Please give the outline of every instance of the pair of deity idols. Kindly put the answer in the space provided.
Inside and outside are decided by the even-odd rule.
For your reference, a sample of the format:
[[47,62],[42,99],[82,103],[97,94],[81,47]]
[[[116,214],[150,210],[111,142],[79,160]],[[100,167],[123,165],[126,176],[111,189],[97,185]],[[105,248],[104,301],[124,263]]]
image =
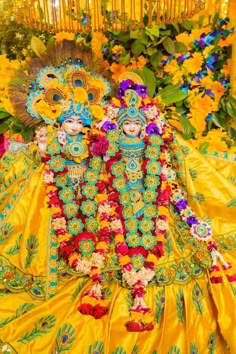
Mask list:
[[[138,75],[130,72],[122,75],[114,97],[108,97],[110,86],[106,78],[92,72],[81,59],[69,59],[57,66],[45,66],[33,77],[27,77],[20,96],[15,87],[10,90],[12,102],[19,116],[29,124],[42,123],[37,130],[35,141],[24,148],[17,174],[17,181],[13,183],[10,178],[13,158],[7,154],[3,159],[5,174],[1,212],[2,228],[12,232],[2,242],[2,253],[8,263],[3,263],[3,268],[13,264],[22,274],[33,273],[31,283],[20,287],[35,295],[52,296],[61,291],[58,275],[75,279],[88,279],[88,284],[77,292],[82,294],[77,308],[78,314],[97,319],[106,316],[111,316],[111,304],[118,295],[112,287],[116,284],[129,291],[129,301],[124,299],[120,306],[127,306],[124,324],[126,331],[143,332],[153,330],[156,323],[160,322],[165,303],[160,299],[175,299],[178,312],[179,323],[184,323],[184,307],[188,308],[189,295],[193,300],[199,314],[204,313],[197,295],[206,293],[209,285],[227,282],[231,285],[236,279],[232,256],[225,255],[226,245],[234,225],[231,215],[226,216],[226,222],[222,223],[220,217],[213,222],[215,202],[208,199],[201,205],[197,201],[206,179],[199,154],[189,158],[183,155],[189,149],[181,137],[176,136],[160,111],[156,100],[148,97],[148,89]],[[49,286],[36,286],[35,278],[45,277],[45,272],[36,270],[37,259],[33,259],[42,241],[41,254],[49,252],[49,266],[45,260],[38,267],[49,268]],[[27,251],[22,251],[22,259],[17,262],[12,243],[13,236],[20,246],[24,239],[28,246]],[[198,345],[204,347],[214,330],[220,336],[215,324]],[[159,338],[151,350],[167,348],[167,340]],[[207,182],[209,189],[217,182],[222,190],[224,183],[218,178]],[[194,173],[199,175],[197,193],[194,194]],[[214,297],[214,304],[220,312],[223,304]],[[171,289],[172,283],[174,296],[163,292],[163,287]],[[223,326],[223,336],[230,343],[227,329]],[[14,283],[7,279],[8,289],[14,289]],[[185,348],[186,342],[182,337],[180,348]],[[211,295],[205,296],[208,309]],[[175,339],[173,334],[170,343],[174,349]],[[108,287],[114,290],[114,295],[109,294]],[[176,288],[185,284],[185,291]],[[112,349],[106,349],[105,353],[112,353]],[[167,309],[166,319],[171,319]],[[219,348],[224,348],[220,338]],[[224,197],[220,191],[219,199]],[[218,205],[224,205],[225,199]],[[195,339],[190,345],[195,346]]]

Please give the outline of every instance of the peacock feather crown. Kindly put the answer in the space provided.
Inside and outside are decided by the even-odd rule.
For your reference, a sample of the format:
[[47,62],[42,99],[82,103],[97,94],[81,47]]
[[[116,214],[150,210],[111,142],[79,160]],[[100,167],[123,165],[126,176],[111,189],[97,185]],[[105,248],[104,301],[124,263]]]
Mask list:
[[[103,72],[102,65],[94,65],[94,60],[92,60],[92,54],[84,51],[66,43],[57,45],[54,45],[54,53],[45,54],[44,58],[41,59],[37,58],[32,60],[27,70],[23,69],[19,72],[19,77],[10,84],[9,92],[11,101],[17,115],[25,124],[29,126],[36,125],[43,121],[47,124],[53,124],[56,122],[62,122],[72,116],[79,116],[85,125],[90,125],[93,119],[98,120],[103,119],[104,115],[104,103],[103,98],[110,90],[110,86],[107,80],[102,76]],[[60,48],[63,46],[68,48]]]

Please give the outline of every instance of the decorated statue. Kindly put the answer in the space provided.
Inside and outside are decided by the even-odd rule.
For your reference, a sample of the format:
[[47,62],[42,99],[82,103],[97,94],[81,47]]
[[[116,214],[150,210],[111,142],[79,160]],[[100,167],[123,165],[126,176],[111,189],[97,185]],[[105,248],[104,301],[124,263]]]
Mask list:
[[[161,113],[156,100],[148,96],[148,88],[134,72],[121,75],[116,97],[103,99],[109,89],[106,80],[92,73],[81,62],[70,60],[61,65],[43,69],[34,81],[39,88],[28,94],[26,101],[29,113],[36,119],[46,117],[47,126],[40,127],[37,132],[37,150],[33,144],[21,149],[20,159],[16,162],[13,154],[6,154],[2,161],[6,171],[2,203],[5,207],[2,213],[1,260],[1,293],[4,306],[0,306],[0,346],[3,352],[16,353],[102,353],[106,354],[131,353],[214,353],[235,352],[235,285],[236,278],[234,201],[236,189],[232,182],[235,161],[229,157],[227,161],[203,156],[173,131]],[[51,79],[49,93],[41,83],[45,76]],[[47,96],[58,102],[48,106]],[[227,165],[227,176],[222,174]],[[18,171],[19,165],[26,167]]]

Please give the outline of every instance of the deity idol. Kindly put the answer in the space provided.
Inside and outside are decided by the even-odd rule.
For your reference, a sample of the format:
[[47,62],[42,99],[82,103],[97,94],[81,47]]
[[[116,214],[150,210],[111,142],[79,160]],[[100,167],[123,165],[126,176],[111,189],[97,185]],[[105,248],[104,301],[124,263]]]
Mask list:
[[[56,262],[50,274],[53,280],[53,272],[61,274],[55,295],[43,303],[19,293],[16,300],[15,293],[3,294],[5,312],[2,320],[0,337],[2,350],[10,352],[55,353],[96,353],[113,354],[138,353],[142,354],[173,353],[222,353],[235,351],[235,279],[235,223],[230,201],[235,195],[235,187],[218,172],[226,165],[205,158],[180,137],[176,136],[160,112],[156,100],[148,97],[148,89],[134,72],[122,75],[116,98],[112,98],[104,109],[105,114],[88,137],[89,143],[87,166],[82,178],[73,180],[71,171],[69,183],[64,181],[70,164],[66,164],[69,154],[81,148],[75,144],[70,150],[70,144],[81,142],[72,132],[79,127],[81,118],[72,116],[63,123],[57,140],[49,131],[47,138],[47,148],[45,154],[42,140],[42,154],[46,164],[47,206],[51,205],[53,237],[49,249],[53,247],[54,241],[58,246],[58,253],[49,251]],[[76,215],[70,214],[75,207],[78,211]]]

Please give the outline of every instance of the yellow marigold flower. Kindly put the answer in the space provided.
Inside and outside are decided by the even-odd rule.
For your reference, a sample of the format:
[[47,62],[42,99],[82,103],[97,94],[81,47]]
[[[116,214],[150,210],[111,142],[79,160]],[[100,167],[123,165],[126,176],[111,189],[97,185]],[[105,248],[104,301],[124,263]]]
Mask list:
[[124,47],[120,45],[115,45],[112,49],[112,53],[116,54],[122,52],[124,49]]
[[159,206],[158,209],[159,215],[164,215],[168,216],[168,209],[164,206]]
[[202,54],[198,52],[194,52],[196,53],[193,53],[192,57],[188,59],[184,62],[183,66],[188,73],[195,74],[200,71],[202,67],[203,59]]
[[119,259],[119,261],[121,265],[125,265],[129,263],[130,261],[130,257],[126,255],[127,256],[121,256]]
[[79,260],[80,258],[78,254],[76,253],[72,253],[69,257],[68,261],[69,259],[69,265],[72,266],[72,265],[75,260]]
[[74,96],[74,101],[78,103],[81,103],[82,104],[87,102],[88,101],[88,97],[87,93],[85,89],[81,87],[77,87],[73,90]]
[[112,78],[116,81],[120,80],[119,79],[119,76],[124,72],[128,71],[128,68],[123,65],[124,64],[118,63],[119,64],[115,63],[111,63],[113,64],[110,67],[110,69],[112,73]]
[[120,100],[114,97],[111,99],[111,101],[116,107],[120,107],[121,106],[121,102],[119,101]]
[[124,242],[124,235],[121,234],[117,234],[115,237],[115,239],[116,243],[120,242],[120,243]]
[[107,249],[108,247],[107,243],[103,241],[99,242],[96,244],[96,249],[98,250],[103,249]]
[[202,53],[203,53],[204,58],[207,58],[208,57],[210,52],[214,47],[215,46],[211,45],[209,46],[208,46],[204,49]]
[[110,223],[108,221],[104,220],[103,220],[99,222],[99,225],[100,229],[107,227],[109,227]]
[[71,235],[67,233],[65,234],[60,234],[57,238],[57,239],[59,243],[70,240],[71,236]]
[[200,136],[196,139],[191,139],[191,143],[194,147],[198,149],[201,145],[203,143],[208,143],[207,151],[210,152],[219,151],[226,152],[228,151],[228,147],[224,139],[230,140],[227,133],[222,131],[222,129],[212,129],[212,130],[208,132],[207,136]]
[[147,261],[149,262],[153,262],[151,263],[157,264],[158,262],[157,257],[153,254],[149,253],[147,257]]
[[35,107],[37,111],[42,117],[46,117],[52,120],[55,120],[61,115],[62,109],[61,105],[57,104],[57,105],[50,106],[48,103],[43,100],[41,100],[35,104]]
[[[55,207],[51,207],[52,214],[56,214],[61,212],[61,208]],[[53,191],[53,189],[50,190]],[[55,190],[58,188],[54,189]],[[48,189],[47,190],[48,192]]]
[[130,64],[128,68],[131,69],[137,69],[137,62],[135,58],[131,58],[130,60],[131,66]]
[[184,76],[184,71],[183,71],[179,69],[178,71],[177,69],[177,71],[173,73],[172,80],[173,85],[182,84],[184,83],[183,74]]
[[225,91],[225,89],[223,85],[219,82],[218,81],[214,81],[212,84],[211,90],[215,95],[215,99],[218,100],[221,98]]
[[222,66],[224,67],[221,69],[221,73],[223,73],[226,77],[229,76],[230,76],[232,64],[232,59],[228,59],[226,64]]
[[201,81],[201,85],[205,87],[207,89],[211,89],[213,83],[212,79],[208,76],[206,76],[202,78]]
[[57,43],[58,42],[60,42],[64,40],[64,39],[68,40],[72,40],[70,41],[74,40],[75,36],[75,33],[67,32],[63,31],[61,32],[60,32],[55,35]]
[[95,87],[103,91],[104,92],[106,91],[107,87],[106,83],[105,82],[102,78],[91,77],[89,80],[89,84],[91,87]]
[[217,44],[218,46],[222,47],[226,47],[232,44],[233,42],[233,33],[230,34],[230,35],[223,39],[222,37]]
[[177,130],[181,132],[182,131],[182,127],[179,121],[180,120],[174,119],[168,119],[168,123],[173,127],[177,129]]
[[204,33],[206,34],[210,32],[211,30],[210,26],[206,26],[208,27],[204,27],[204,31],[203,29],[193,29],[191,32],[192,37],[193,35],[193,40],[199,40],[201,35]]
[[183,43],[187,48],[188,50],[192,48],[191,47],[190,43],[194,41],[195,38],[194,38],[193,34],[189,34],[186,32],[182,32],[184,33],[181,33],[176,36],[176,40]]
[[97,203],[107,200],[107,195],[105,194],[98,194],[95,196],[95,200]]
[[172,75],[173,74],[177,71],[179,70],[179,66],[176,59],[172,59],[171,62],[164,67],[164,71]]
[[147,61],[147,59],[143,56],[139,56],[138,59],[137,65],[137,69],[142,70],[142,68],[146,65]]
[[90,113],[98,120],[99,120],[99,121],[103,119],[105,115],[104,109],[101,106],[97,105],[91,105],[89,108]]

